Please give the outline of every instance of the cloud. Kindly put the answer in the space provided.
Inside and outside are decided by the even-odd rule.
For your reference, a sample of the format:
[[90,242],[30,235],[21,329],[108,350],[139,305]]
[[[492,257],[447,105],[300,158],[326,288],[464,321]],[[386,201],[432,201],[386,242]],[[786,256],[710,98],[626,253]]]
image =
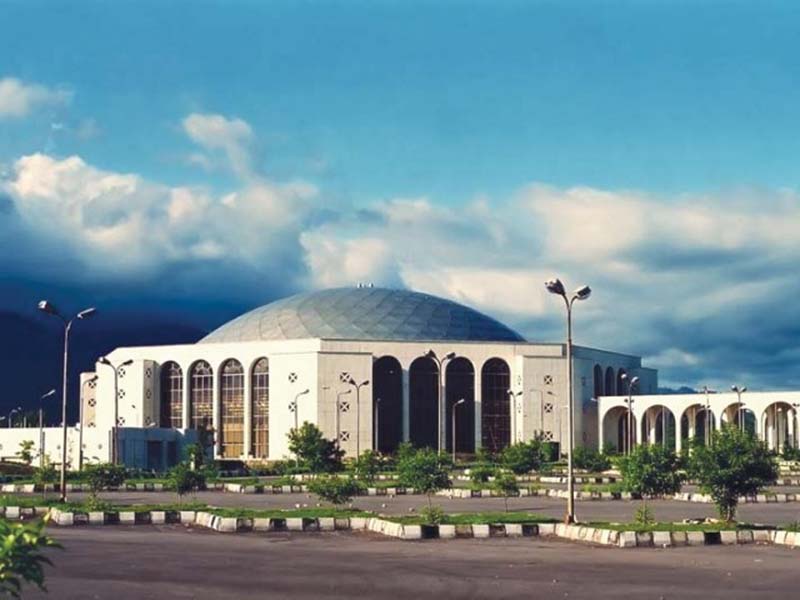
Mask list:
[[[214,153],[220,153],[224,156],[227,166],[240,176],[250,176],[252,172],[250,149],[254,139],[253,131],[249,124],[240,118],[230,118],[217,114],[209,114],[193,113],[184,118],[182,123],[183,129],[190,139],[205,150]],[[211,167],[213,162],[209,156],[194,152],[189,159],[190,163],[199,164],[207,169]]]
[[0,79],[0,120],[25,117],[38,108],[44,106],[65,104],[71,101],[72,95],[70,91],[63,89],[56,89],[33,83],[27,83],[15,78],[8,77]]

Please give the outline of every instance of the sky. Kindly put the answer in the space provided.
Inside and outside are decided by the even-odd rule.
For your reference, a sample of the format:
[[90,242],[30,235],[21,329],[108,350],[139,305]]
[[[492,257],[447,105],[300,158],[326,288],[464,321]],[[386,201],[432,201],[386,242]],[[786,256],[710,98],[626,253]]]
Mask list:
[[740,382],[755,390],[800,387],[800,278],[800,135],[800,41],[800,6],[791,2],[586,1],[544,2],[47,2],[5,0],[0,9],[0,309],[26,314],[44,293],[70,311],[93,303],[108,311],[149,311],[209,330],[247,309],[291,293],[362,282],[420,290],[458,300],[499,318],[532,340],[554,341],[563,338],[563,306],[545,292],[543,281],[557,274],[571,287],[589,283],[595,294],[575,310],[575,342],[644,356],[645,364],[659,369],[662,384],[725,387]]

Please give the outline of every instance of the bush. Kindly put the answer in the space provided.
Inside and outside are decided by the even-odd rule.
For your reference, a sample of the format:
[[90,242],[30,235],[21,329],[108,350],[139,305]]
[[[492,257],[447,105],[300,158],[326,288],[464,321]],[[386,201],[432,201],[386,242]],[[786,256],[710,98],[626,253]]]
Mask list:
[[46,519],[33,524],[13,523],[4,519],[0,519],[0,538],[2,542],[0,546],[0,594],[19,598],[23,582],[35,585],[42,591],[47,591],[44,582],[45,577],[43,566],[52,564],[48,558],[42,555],[40,549],[47,547],[60,547],[53,539],[44,534]]
[[115,487],[119,487],[124,483],[126,476],[126,472],[124,467],[107,463],[97,463],[84,465],[83,478],[89,488],[90,497],[88,503],[90,506],[99,507],[98,496],[100,492]]
[[46,495],[45,487],[55,483],[58,481],[59,475],[55,467],[46,457],[41,467],[37,468],[34,472],[33,479],[34,484],[40,486],[42,489],[42,494],[44,498]]
[[520,475],[539,469],[544,461],[544,453],[542,447],[542,443],[538,440],[532,440],[528,442],[521,442],[508,446],[501,452],[500,463],[515,474]]
[[24,463],[28,466],[32,464],[34,457],[33,449],[35,444],[32,440],[24,440],[20,442],[20,448],[15,455]]
[[515,475],[505,472],[498,472],[495,476],[493,483],[493,489],[497,491],[504,499],[505,507],[505,511],[508,512],[508,498],[511,496],[517,496],[519,493],[519,488]]
[[426,524],[437,525],[443,522],[445,514],[442,508],[438,506],[432,506],[430,505],[421,509],[420,515]]
[[319,428],[311,423],[306,422],[297,430],[293,429],[288,433],[289,443],[289,450],[306,466],[314,473],[328,473],[340,470],[342,465],[341,459],[344,453],[334,441],[326,439]]
[[350,469],[353,475],[360,480],[369,483],[374,482],[381,469],[381,459],[377,452],[370,450],[366,450],[350,464]]
[[708,447],[695,443],[689,456],[688,465],[690,474],[699,484],[702,491],[712,496],[721,518],[729,522],[735,518],[739,497],[756,495],[765,487],[776,482],[779,471],[777,460],[764,443],[760,442],[749,432],[734,426],[724,426],[721,431],[713,431],[712,442]]
[[320,477],[309,482],[308,487],[309,491],[318,496],[321,500],[329,502],[337,506],[348,502],[363,489],[361,485],[350,477],[341,477],[335,476]]
[[674,494],[680,491],[684,475],[679,470],[680,462],[675,453],[661,445],[641,445],[634,448],[631,453],[619,459],[619,466],[622,476],[625,489],[631,493],[641,495],[643,504],[641,514],[647,516],[647,501],[648,497]]
[[178,496],[179,504],[182,500],[182,498],[186,493],[198,491],[205,488],[206,483],[206,479],[202,471],[194,470],[186,461],[178,464],[168,472],[167,481],[169,488],[175,491]]
[[448,463],[438,454],[434,451],[429,449],[421,449],[405,455],[398,463],[398,477],[400,485],[416,490],[427,495],[429,509],[432,508],[431,495],[442,489],[448,489],[451,485],[449,477]]
[[491,476],[495,473],[495,468],[488,464],[480,463],[473,466],[470,470],[470,478],[473,484],[479,485],[487,482]]
[[546,462],[557,462],[559,459],[559,444],[555,442],[545,441],[541,442],[543,461]]
[[597,473],[607,470],[611,468],[611,462],[608,456],[601,454],[595,449],[584,446],[580,446],[574,449],[573,456],[573,464],[575,468],[586,470],[590,472]]

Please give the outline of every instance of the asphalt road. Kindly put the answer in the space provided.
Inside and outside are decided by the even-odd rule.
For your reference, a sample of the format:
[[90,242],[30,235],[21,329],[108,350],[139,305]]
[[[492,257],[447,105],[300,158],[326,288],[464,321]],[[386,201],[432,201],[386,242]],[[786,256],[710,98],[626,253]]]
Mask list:
[[[298,505],[317,506],[316,496],[309,494],[240,494],[225,492],[200,492],[195,495],[196,500],[212,506],[264,509],[294,508]],[[776,503],[772,504],[740,504],[738,519],[743,521],[775,525],[781,525],[800,520],[800,503]],[[639,501],[576,501],[576,512],[581,521],[607,521],[626,522],[632,520]],[[387,514],[407,514],[412,507],[417,510],[426,504],[426,496],[408,495],[394,497],[357,497],[353,503],[355,508]],[[715,507],[711,504],[670,501],[649,501],[657,520],[665,521],[679,521],[685,518],[716,517]],[[503,498],[452,499],[436,496],[433,501],[449,513],[493,511],[504,511]],[[565,509],[566,501],[562,499],[531,497],[509,499],[509,510],[526,511],[561,518]],[[174,503],[177,497],[171,492],[115,492],[102,495],[108,500],[118,504],[143,504]],[[71,494],[70,499],[84,499],[86,494]]]
[[621,599],[795,598],[800,581],[797,550],[766,546],[678,548],[672,549],[604,549],[556,541],[532,539],[505,539],[404,542],[368,534],[339,533],[321,534],[222,534],[179,526],[145,527],[73,528],[53,531],[65,549],[50,551],[54,566],[47,569],[49,596],[32,590],[24,598],[137,600],[175,598],[187,599],[350,598],[452,598]]

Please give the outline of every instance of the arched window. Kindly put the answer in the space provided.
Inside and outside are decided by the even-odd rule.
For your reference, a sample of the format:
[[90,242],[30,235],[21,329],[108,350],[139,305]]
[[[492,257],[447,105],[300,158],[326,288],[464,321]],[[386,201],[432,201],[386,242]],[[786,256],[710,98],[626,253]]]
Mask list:
[[599,365],[595,365],[593,373],[594,397],[597,398],[604,395],[603,385],[603,381],[604,377],[602,367]]
[[427,447],[435,449],[438,447],[438,435],[437,431],[438,421],[438,396],[439,376],[437,363],[430,357],[419,357],[410,366],[410,440],[416,447]]
[[616,385],[616,378],[614,370],[612,367],[607,367],[605,375],[605,385],[604,387],[605,395],[610,396],[616,395],[621,392],[618,391]]
[[268,433],[269,429],[269,363],[266,357],[259,359],[255,364],[252,371],[252,447],[252,453],[255,458],[267,459],[269,455]]
[[160,427],[167,428],[183,428],[182,415],[183,393],[183,374],[182,370],[178,364],[174,362],[168,362],[161,365],[160,376]]
[[456,443],[456,451],[460,453],[475,453],[475,405],[474,400],[475,372],[472,363],[466,358],[458,357],[448,363],[445,370],[446,376],[446,449],[452,453],[453,435],[453,412],[455,403],[463,399],[462,403],[455,408]]
[[377,445],[373,444],[378,451],[385,453],[393,452],[402,440],[402,368],[398,360],[391,356],[385,356],[376,360],[373,364],[373,394],[375,403],[373,414],[373,430],[377,435]]
[[221,427],[220,434],[221,454],[223,458],[238,458],[243,454],[244,446],[243,434],[244,430],[244,373],[241,363],[231,358],[223,364],[220,375],[221,385],[220,389]]
[[485,449],[493,453],[501,450],[510,444],[511,421],[509,396],[508,392],[510,385],[510,370],[508,365],[503,359],[493,358],[485,363],[482,370],[482,444]]
[[190,391],[190,425],[193,429],[209,431],[213,429],[213,370],[207,362],[202,360],[195,363],[191,368]]

